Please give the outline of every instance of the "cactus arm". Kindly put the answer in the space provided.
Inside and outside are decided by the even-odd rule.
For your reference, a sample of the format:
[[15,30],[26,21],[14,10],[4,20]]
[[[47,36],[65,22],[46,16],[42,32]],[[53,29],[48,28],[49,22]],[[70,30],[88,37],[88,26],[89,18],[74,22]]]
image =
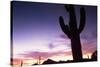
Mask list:
[[86,19],[85,12],[85,9],[82,7],[80,10],[80,23],[78,31],[79,33],[80,34],[83,30],[85,26],[86,21],[85,23]]
[[66,35],[67,33],[67,35],[70,39],[70,33],[68,25],[66,25],[65,26],[64,21],[63,19],[60,15],[59,20],[61,28]]

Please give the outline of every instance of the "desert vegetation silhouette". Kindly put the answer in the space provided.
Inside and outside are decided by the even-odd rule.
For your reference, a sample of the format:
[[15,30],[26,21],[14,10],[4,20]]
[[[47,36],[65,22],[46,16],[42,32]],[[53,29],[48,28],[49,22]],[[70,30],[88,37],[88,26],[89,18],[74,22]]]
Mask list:
[[65,5],[65,8],[66,10],[69,14],[69,24],[68,25],[64,23],[64,20],[62,16],[59,17],[59,23],[63,32],[66,34],[71,41],[71,46],[73,58],[74,61],[82,61],[83,59],[82,54],[82,50],[80,38],[80,35],[84,28],[86,23],[86,15],[85,8],[83,7],[80,8],[80,23],[78,28],[77,21],[75,11],[75,7],[72,5]]

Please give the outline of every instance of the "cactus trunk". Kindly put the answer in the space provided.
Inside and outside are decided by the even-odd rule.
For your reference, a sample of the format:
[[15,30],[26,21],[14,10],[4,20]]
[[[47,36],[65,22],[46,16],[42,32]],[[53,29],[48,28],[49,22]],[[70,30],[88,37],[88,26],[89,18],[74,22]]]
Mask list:
[[80,39],[79,35],[75,35],[77,36],[73,36],[71,39],[71,45],[73,57],[74,61],[81,61],[82,59],[82,51],[81,46]]

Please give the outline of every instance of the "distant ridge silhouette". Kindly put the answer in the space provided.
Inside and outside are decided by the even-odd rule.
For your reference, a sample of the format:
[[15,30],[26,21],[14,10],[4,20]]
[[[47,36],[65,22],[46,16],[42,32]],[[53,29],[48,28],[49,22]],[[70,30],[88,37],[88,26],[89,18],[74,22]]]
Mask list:
[[91,54],[91,59],[95,61],[97,61],[97,51],[98,50],[94,51],[92,55]]

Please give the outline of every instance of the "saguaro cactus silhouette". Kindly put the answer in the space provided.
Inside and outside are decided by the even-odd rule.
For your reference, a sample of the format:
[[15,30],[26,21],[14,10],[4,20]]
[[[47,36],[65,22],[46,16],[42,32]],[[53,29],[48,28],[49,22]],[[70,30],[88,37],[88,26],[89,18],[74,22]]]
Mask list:
[[41,56],[37,57],[40,58],[38,60],[38,64],[41,64]]
[[23,65],[23,60],[21,60],[21,64],[20,67],[24,66]]
[[77,21],[75,13],[75,9],[73,5],[65,5],[66,12],[67,10],[69,13],[69,25],[65,24],[62,16],[59,17],[59,20],[62,31],[71,39],[71,44],[73,59],[75,61],[82,61],[83,57],[82,56],[82,52],[80,38],[80,34],[83,30],[85,26],[85,22],[86,18],[85,13],[86,15],[85,10],[82,6],[80,9],[80,19],[79,17],[80,21],[79,27],[77,27]]

